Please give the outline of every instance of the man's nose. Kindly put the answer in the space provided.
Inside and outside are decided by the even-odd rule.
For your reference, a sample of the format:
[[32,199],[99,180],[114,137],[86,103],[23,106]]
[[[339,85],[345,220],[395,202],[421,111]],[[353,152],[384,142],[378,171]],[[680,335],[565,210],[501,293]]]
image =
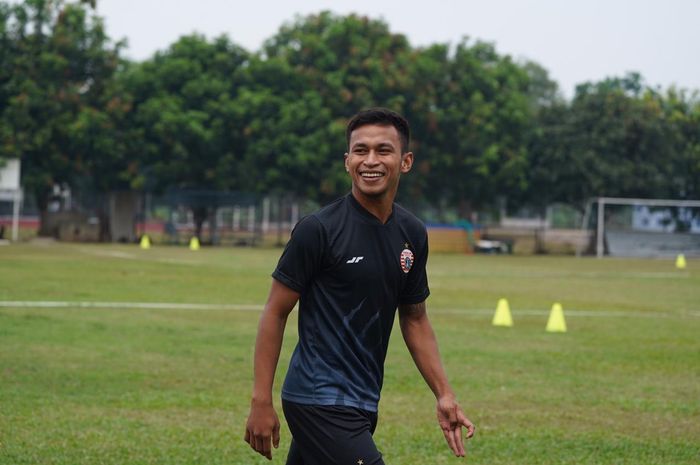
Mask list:
[[370,150],[367,156],[364,161],[365,165],[369,166],[373,166],[377,165],[379,161],[378,158],[376,151],[372,150]]

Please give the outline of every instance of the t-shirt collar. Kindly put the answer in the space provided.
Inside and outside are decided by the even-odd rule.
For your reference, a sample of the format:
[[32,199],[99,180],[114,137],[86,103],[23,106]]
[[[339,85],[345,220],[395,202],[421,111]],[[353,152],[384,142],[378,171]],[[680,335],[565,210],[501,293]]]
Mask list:
[[352,194],[350,191],[346,196],[349,200],[348,201],[361,216],[363,218],[368,220],[372,223],[378,225],[386,225],[390,224],[393,220],[394,214],[395,209],[392,203],[392,211],[387,219],[386,223],[382,223],[377,217],[370,212],[358,202],[356,198]]

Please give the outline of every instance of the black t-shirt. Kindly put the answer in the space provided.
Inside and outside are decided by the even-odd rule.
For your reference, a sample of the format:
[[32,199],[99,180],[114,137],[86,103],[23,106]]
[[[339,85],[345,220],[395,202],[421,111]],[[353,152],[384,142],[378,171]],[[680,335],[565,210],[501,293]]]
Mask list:
[[376,411],[383,379],[383,368],[397,305],[423,302],[429,295],[425,266],[428,254],[427,232],[423,223],[405,209],[395,203],[389,220],[384,225],[361,205],[349,194],[315,213],[304,218],[297,224],[272,276],[283,284],[300,293],[299,314],[299,341],[293,354],[282,391],[284,400],[311,405],[341,405]]

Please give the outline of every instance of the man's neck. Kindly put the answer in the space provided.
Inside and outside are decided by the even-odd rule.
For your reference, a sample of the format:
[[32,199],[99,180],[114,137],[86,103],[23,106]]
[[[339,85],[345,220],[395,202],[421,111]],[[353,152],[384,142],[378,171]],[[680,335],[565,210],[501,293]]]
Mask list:
[[351,193],[356,201],[383,224],[385,224],[391,215],[393,208],[393,201],[395,196],[387,194],[379,197],[369,197],[364,195],[353,187]]

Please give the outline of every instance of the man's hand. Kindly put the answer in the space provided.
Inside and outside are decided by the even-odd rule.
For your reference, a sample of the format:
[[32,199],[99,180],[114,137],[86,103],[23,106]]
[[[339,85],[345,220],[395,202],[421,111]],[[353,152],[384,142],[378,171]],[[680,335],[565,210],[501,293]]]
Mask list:
[[271,445],[278,449],[280,437],[280,423],[276,412],[271,402],[258,402],[252,400],[250,414],[247,421],[244,440],[248,442],[253,449],[270,460],[272,459],[272,450]]
[[474,434],[475,428],[472,422],[465,416],[456,400],[452,395],[439,398],[437,404],[437,418],[446,440],[450,448],[456,456],[461,457],[465,456],[465,450],[462,435],[462,426],[466,427],[467,431],[466,439],[470,439]]

